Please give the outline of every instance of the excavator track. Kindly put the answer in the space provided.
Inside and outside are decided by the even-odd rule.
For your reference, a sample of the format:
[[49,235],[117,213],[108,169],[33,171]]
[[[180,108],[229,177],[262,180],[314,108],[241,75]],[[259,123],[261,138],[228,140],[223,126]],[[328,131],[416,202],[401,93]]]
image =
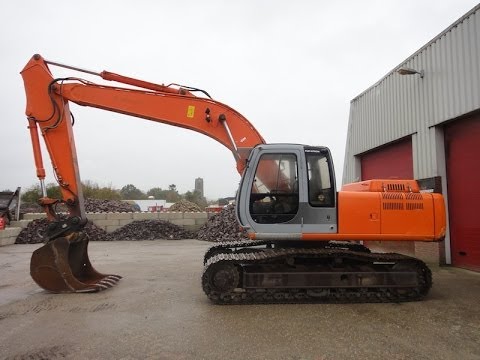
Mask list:
[[217,254],[223,253],[227,253],[237,249],[248,247],[261,246],[268,244],[268,241],[259,241],[246,240],[242,241],[237,241],[221,242],[211,246],[208,248],[204,255],[204,259],[203,264],[206,265],[207,261],[213,256]]
[[[202,287],[209,299],[216,304],[256,304],[279,303],[355,303],[404,302],[421,300],[427,295],[432,283],[431,271],[422,261],[415,258],[399,254],[370,253],[354,246],[354,250],[346,249],[343,245],[337,247],[305,248],[241,247],[246,246],[243,242],[217,246],[206,261],[202,278]],[[268,242],[255,242],[254,245],[264,245]]]
[[[261,246],[270,244],[270,241],[254,240],[245,240],[243,241],[238,241],[222,242],[211,246],[207,250],[204,256],[203,264],[206,265],[209,258],[217,254],[221,253],[230,252],[236,249],[240,249],[246,247],[251,248],[257,246]],[[348,242],[332,242],[325,242],[323,249],[341,249],[362,252],[371,253],[370,249],[365,246],[361,244]]]

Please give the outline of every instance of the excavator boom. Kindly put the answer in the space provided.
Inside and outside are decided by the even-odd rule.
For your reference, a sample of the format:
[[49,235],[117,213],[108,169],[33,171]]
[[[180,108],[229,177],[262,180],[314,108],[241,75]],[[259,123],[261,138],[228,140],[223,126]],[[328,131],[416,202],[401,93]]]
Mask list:
[[[247,119],[230,107],[210,98],[206,92],[190,87],[156,84],[105,71],[98,73],[46,60],[37,54],[31,58],[22,71],[27,100],[26,111],[32,143],[37,176],[40,180],[43,195],[40,201],[51,223],[47,231],[47,244],[32,255],[31,273],[36,282],[45,289],[56,292],[97,291],[115,284],[121,278],[116,275],[104,275],[95,271],[88,258],[87,250],[88,238],[81,231],[87,221],[85,211],[73,131],[73,121],[69,105],[70,101],[77,104],[129,115],[196,131],[212,138],[226,147],[233,153],[239,173],[243,172],[249,152],[255,146],[266,142]],[[44,183],[45,173],[40,144],[39,133],[43,137],[63,199],[51,199],[47,197]],[[129,87],[100,85],[77,77],[54,78],[48,65],[62,67],[98,76],[105,80],[112,81]],[[55,205],[61,201],[68,207],[68,218],[62,219],[55,211]],[[202,92],[206,97],[195,96],[195,92]]]

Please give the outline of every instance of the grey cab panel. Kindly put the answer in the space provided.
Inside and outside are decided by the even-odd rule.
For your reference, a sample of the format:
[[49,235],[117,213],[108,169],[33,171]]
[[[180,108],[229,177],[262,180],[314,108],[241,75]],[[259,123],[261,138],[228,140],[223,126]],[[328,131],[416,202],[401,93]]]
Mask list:
[[303,145],[289,144],[269,144],[256,146],[251,152],[247,166],[240,185],[240,190],[237,197],[237,216],[242,226],[255,233],[296,234],[308,232],[313,233],[337,233],[336,198],[335,181],[330,152],[326,147],[308,147]]

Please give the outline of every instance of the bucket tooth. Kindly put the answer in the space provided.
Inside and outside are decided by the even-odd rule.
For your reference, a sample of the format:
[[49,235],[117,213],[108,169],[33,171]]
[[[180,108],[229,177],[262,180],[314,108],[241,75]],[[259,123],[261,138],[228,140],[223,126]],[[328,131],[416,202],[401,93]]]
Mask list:
[[89,239],[85,233],[77,232],[64,237],[60,237],[50,241],[35,251],[32,255],[30,266],[30,272],[33,279],[39,286],[48,291],[56,293],[91,292],[96,292],[107,289],[115,285],[122,277],[118,275],[108,274],[101,274],[94,269],[90,262],[87,251]]

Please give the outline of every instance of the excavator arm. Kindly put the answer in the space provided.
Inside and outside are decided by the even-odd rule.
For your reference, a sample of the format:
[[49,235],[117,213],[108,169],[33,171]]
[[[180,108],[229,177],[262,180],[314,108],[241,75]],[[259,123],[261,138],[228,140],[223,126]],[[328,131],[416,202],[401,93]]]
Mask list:
[[[203,90],[171,84],[167,86],[148,82],[105,71],[98,73],[48,61],[36,53],[21,71],[27,98],[26,111],[33,149],[35,164],[42,191],[41,203],[51,223],[46,234],[47,244],[33,254],[31,264],[31,274],[35,281],[45,289],[56,292],[97,291],[114,283],[120,278],[116,275],[105,275],[95,272],[88,259],[86,235],[81,232],[87,221],[85,211],[73,131],[73,118],[70,111],[69,102],[128,115],[192,130],[213,138],[231,151],[235,159],[239,173],[243,173],[250,150],[257,145],[266,142],[246,118],[230,107],[212,99]],[[39,133],[43,137],[52,165],[55,177],[61,189],[62,199],[51,199],[47,197],[44,181],[45,173],[40,144]],[[98,76],[105,80],[123,84],[123,87],[100,85],[77,77],[54,78],[48,66],[58,66]],[[67,206],[69,215],[66,219],[58,216],[54,206],[61,201]],[[196,96],[195,92],[202,92],[206,97]]]
[[[74,138],[72,130],[72,118],[69,108],[69,101],[77,104],[129,115],[196,131],[212,138],[228,148],[234,155],[239,173],[243,172],[248,155],[252,147],[266,142],[245,117],[230,107],[210,98],[198,97],[192,93],[198,89],[160,85],[104,71],[97,73],[47,61],[39,55],[34,55],[21,72],[24,81],[27,101],[26,114],[28,119],[38,177],[42,182],[45,177],[38,132],[43,136],[62,195],[72,215],[84,218],[80,181]],[[54,79],[47,64],[60,66],[97,75],[103,79],[134,86],[140,89],[100,85],[78,78],[68,78]]]

